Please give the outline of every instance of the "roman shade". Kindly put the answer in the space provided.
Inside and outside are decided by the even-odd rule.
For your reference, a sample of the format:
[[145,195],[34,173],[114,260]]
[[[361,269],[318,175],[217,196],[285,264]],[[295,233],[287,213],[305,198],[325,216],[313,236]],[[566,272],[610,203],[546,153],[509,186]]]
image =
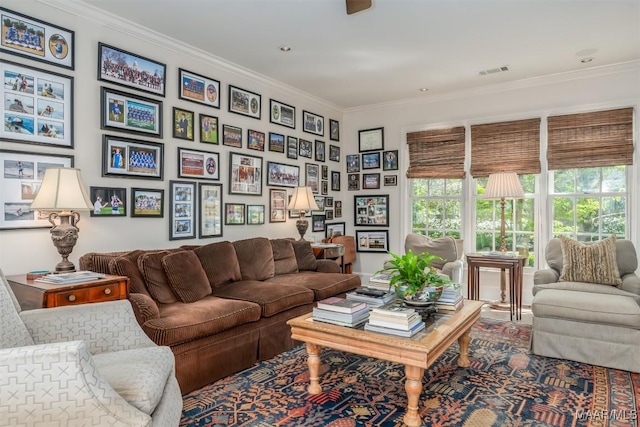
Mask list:
[[465,128],[461,126],[451,128],[420,131],[407,133],[407,142],[409,150],[409,157],[410,165],[406,174],[407,178],[465,178],[464,168],[465,152]]

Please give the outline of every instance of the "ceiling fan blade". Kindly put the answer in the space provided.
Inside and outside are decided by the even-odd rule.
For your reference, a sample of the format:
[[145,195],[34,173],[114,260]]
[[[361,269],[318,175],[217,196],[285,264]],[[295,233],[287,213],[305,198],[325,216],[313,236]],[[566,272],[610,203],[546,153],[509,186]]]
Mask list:
[[348,15],[350,15],[370,8],[372,4],[372,0],[346,0],[346,10]]

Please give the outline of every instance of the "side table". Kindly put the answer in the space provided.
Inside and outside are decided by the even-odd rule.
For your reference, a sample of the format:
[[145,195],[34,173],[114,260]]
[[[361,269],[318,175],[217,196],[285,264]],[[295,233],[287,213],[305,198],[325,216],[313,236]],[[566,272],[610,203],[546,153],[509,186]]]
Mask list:
[[317,259],[332,259],[336,260],[340,257],[340,265],[342,273],[344,273],[344,267],[343,258],[345,249],[343,244],[325,243],[311,244],[314,255]]

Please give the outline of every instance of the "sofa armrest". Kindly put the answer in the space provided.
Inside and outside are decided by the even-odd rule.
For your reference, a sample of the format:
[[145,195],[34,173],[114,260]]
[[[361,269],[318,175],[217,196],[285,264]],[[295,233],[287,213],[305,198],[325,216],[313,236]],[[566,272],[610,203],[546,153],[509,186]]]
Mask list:
[[454,261],[445,263],[442,269],[442,273],[449,277],[453,283],[462,284],[463,269],[464,265],[462,260],[456,260]]
[[339,265],[335,262],[331,260],[327,260],[321,259],[317,261],[317,267],[316,271],[318,272],[329,273],[341,273],[341,269]]
[[622,284],[620,288],[625,291],[640,295],[640,278],[634,273],[630,273],[622,276]]
[[129,296],[129,300],[133,308],[134,313],[137,320],[140,325],[144,325],[147,321],[160,318],[159,309],[155,301],[149,296],[137,293],[131,293]]
[[559,278],[559,274],[555,270],[551,269],[542,269],[534,272],[534,285],[546,284],[558,282]]

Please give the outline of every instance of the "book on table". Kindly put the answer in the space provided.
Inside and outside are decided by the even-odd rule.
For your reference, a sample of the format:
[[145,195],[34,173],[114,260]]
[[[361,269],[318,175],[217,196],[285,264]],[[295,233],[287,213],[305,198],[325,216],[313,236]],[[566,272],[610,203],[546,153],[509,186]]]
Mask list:
[[386,334],[409,338],[426,328],[425,327],[425,322],[421,321],[410,330],[402,330],[389,328],[373,325],[368,322],[364,326],[364,330],[367,331]]
[[401,306],[403,305],[393,305],[388,307],[372,308],[371,311],[373,313],[396,317],[401,318],[408,318],[413,315],[416,314],[416,310],[412,308]]
[[464,306],[464,301],[462,298],[461,300],[455,303],[443,303],[437,302],[435,305],[437,309],[439,312],[446,311],[457,311]]
[[333,311],[343,313],[353,313],[361,310],[367,308],[367,304],[365,302],[349,300],[343,298],[335,297],[331,297],[317,302],[317,307],[324,310]]
[[395,300],[395,294],[382,291],[378,291],[370,289],[364,287],[360,287],[353,291],[346,294],[346,299],[353,301],[365,302],[369,307],[380,307],[389,304]]
[[378,317],[371,313],[369,319],[369,323],[373,326],[378,326],[387,328],[392,329],[396,329],[408,331],[412,329],[418,323],[422,322],[421,316],[416,313],[416,314],[408,319],[402,319],[384,318]]
[[312,314],[314,321],[318,321],[336,324],[342,326],[355,327],[365,322],[369,316],[369,311],[365,304],[365,308],[353,313],[343,313],[325,310],[318,308],[313,308],[313,312]]
[[35,282],[51,284],[57,284],[61,285],[66,284],[70,284],[94,281],[97,280],[102,279],[106,276],[103,274],[90,271],[78,271],[74,272],[57,274],[48,274],[34,280]]

